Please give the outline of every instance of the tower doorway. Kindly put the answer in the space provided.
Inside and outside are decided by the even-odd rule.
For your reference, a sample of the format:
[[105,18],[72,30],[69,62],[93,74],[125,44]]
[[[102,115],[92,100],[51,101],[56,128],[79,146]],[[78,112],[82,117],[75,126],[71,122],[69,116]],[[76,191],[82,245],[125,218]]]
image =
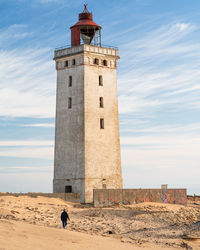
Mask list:
[[72,186],[65,186],[65,193],[72,193]]

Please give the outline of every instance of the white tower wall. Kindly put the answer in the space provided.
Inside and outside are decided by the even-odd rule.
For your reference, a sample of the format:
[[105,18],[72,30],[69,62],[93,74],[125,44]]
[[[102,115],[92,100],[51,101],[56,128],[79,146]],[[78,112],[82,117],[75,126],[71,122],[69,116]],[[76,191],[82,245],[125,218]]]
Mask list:
[[[116,72],[118,56],[118,50],[87,45],[82,45],[72,48],[55,51],[55,59],[57,67],[57,95],[55,145],[54,184],[54,192],[65,192],[65,186],[72,186],[72,192],[77,193],[81,193],[82,202],[93,202],[93,188],[122,188],[122,180],[120,150],[119,128],[118,111],[117,88]],[[72,108],[68,109],[68,97],[72,98]],[[99,107],[99,97],[103,97],[103,108]],[[100,119],[104,119],[104,129],[100,129]],[[99,76],[103,77],[103,86],[99,86]],[[72,86],[68,87],[69,76],[72,76]],[[94,59],[98,59],[99,65],[94,63]],[[107,65],[103,65],[103,60],[107,60]],[[65,61],[68,61],[68,67],[65,67]],[[71,64],[75,58],[75,65]]]

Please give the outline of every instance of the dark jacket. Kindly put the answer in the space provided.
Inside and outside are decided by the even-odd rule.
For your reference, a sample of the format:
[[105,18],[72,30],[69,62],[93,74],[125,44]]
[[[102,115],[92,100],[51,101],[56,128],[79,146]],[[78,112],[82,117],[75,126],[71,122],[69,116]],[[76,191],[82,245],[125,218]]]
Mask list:
[[61,214],[61,220],[63,221],[67,221],[69,218],[68,213],[65,211],[64,210]]

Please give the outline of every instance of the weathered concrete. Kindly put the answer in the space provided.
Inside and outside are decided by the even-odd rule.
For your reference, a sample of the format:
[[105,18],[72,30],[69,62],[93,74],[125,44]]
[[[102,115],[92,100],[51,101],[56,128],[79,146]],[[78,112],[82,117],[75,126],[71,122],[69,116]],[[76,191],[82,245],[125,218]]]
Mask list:
[[145,202],[154,202],[174,204],[179,204],[186,205],[187,203],[187,193],[186,189],[131,189],[96,189],[95,188],[93,197],[94,201],[94,206],[97,207],[104,207],[116,205],[121,204],[128,205],[140,203]]
[[[57,92],[56,115],[55,149],[54,170],[54,186],[53,191],[57,193],[61,192],[65,192],[65,186],[72,186],[72,192],[80,193],[82,202],[93,202],[93,189],[99,189],[104,187],[112,189],[118,188],[122,188],[121,160],[120,155],[119,123],[118,116],[117,82],[116,75],[117,61],[119,58],[117,49],[104,48],[88,45],[81,45],[74,47],[55,51],[55,57],[57,72]],[[68,97],[72,98],[72,108],[68,110]],[[104,129],[100,129],[100,119],[104,118]],[[99,76],[103,76],[103,86],[99,86]],[[99,105],[99,98],[103,96],[103,109]],[[68,87],[68,82],[69,76],[72,76],[72,86]],[[94,63],[95,59],[99,59],[99,65]],[[107,65],[103,65],[103,60],[107,60]],[[68,66],[66,67],[66,61],[68,61]],[[72,64],[75,58],[75,65]]]

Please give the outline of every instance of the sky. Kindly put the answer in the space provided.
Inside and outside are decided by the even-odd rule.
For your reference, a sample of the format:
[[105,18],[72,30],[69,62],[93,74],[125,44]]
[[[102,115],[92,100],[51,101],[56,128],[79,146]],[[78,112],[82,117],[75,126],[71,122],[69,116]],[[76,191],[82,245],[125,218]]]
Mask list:
[[[187,188],[189,194],[200,194],[200,42],[200,0],[194,0],[109,0],[93,1],[87,0],[88,10],[93,12],[95,22],[102,26],[102,45],[119,46],[120,56],[117,75],[118,81],[119,115],[123,180],[124,188],[160,188],[161,184],[168,184],[168,188]],[[78,15],[83,9],[83,0],[0,0],[0,150],[0,192],[52,192],[54,145],[56,80],[56,73],[53,55],[55,48],[70,45],[70,27],[77,22]]]

